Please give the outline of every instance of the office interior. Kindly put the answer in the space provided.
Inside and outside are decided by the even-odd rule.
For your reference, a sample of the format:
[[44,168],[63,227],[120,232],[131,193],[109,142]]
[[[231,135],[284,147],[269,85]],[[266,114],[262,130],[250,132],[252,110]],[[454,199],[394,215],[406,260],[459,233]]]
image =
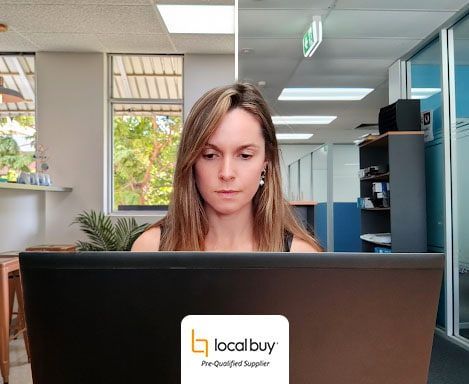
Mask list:
[[[360,148],[354,141],[367,134],[377,134],[379,109],[402,99],[419,100],[421,111],[431,113],[431,131],[424,143],[425,160],[427,252],[445,252],[446,262],[435,331],[453,344],[469,352],[469,241],[465,233],[469,217],[467,198],[469,179],[465,171],[468,122],[465,97],[469,86],[469,2],[460,0],[413,0],[409,1],[359,0],[300,0],[285,2],[277,0],[218,0],[209,3],[236,7],[236,21],[232,31],[217,33],[171,33],[157,3],[176,4],[183,2],[145,0],[127,1],[4,1],[0,1],[0,23],[7,27],[0,34],[0,74],[6,87],[22,93],[24,101],[0,104],[0,138],[13,138],[19,148],[14,154],[25,153],[21,165],[6,162],[8,150],[3,148],[0,178],[11,181],[23,174],[42,172],[48,174],[53,184],[43,187],[27,184],[15,187],[0,182],[0,253],[40,244],[73,244],[85,237],[78,225],[71,225],[80,212],[94,210],[110,217],[112,221],[133,216],[139,224],[152,223],[164,216],[171,187],[171,164],[182,124],[192,105],[207,89],[241,80],[257,84],[275,116],[331,116],[333,121],[299,124],[278,120],[277,134],[306,136],[279,137],[284,193],[289,201],[314,203],[313,229],[327,252],[361,252],[360,211],[356,203],[360,193]],[[370,92],[359,100],[281,100],[282,90],[297,87],[326,88],[366,88]],[[322,21],[322,41],[310,58],[302,54],[302,39],[315,16]],[[139,142],[124,129],[146,130],[144,122],[160,127],[148,151],[135,155]],[[148,161],[155,161],[160,143],[169,146],[159,171],[148,166]],[[128,174],[130,169],[142,167],[138,176]],[[141,155],[147,157],[140,163],[130,163]],[[208,4],[201,0],[193,0],[191,4]],[[122,142],[115,141],[119,128]],[[124,171],[116,172],[116,164]]]

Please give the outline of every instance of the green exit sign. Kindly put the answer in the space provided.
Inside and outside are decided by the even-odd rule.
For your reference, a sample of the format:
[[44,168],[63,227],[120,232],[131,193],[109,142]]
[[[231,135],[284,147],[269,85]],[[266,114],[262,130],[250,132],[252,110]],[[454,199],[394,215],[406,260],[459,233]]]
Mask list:
[[313,21],[303,37],[303,51],[304,57],[311,57],[319,45],[322,41],[322,22],[320,17],[313,17]]

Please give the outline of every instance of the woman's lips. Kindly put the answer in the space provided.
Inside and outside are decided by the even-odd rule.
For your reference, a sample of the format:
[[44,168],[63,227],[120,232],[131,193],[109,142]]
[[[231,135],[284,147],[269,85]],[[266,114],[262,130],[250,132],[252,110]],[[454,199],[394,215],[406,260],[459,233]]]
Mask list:
[[218,195],[227,198],[234,197],[235,195],[239,193],[239,191],[233,190],[219,190],[217,191],[216,191]]

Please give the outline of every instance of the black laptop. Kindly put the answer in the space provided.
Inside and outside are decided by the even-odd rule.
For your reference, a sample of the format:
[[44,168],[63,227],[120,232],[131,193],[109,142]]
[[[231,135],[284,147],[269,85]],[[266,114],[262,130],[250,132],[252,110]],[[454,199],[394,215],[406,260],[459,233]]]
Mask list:
[[324,253],[320,254],[173,252],[147,253],[113,252],[88,252],[84,253],[20,253],[20,262],[24,288],[25,308],[30,344],[34,384],[194,383],[199,384],[221,383],[318,384],[362,383],[385,384],[426,384],[444,262],[444,254],[394,254]]

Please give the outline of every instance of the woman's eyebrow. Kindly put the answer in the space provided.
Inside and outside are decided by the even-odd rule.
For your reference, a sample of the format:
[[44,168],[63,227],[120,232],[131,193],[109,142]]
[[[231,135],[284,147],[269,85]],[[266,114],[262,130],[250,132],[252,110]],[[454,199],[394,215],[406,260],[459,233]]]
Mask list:
[[[237,148],[237,150],[242,150],[248,148],[252,148],[257,149],[260,147],[256,144],[255,144],[251,143],[253,144],[248,144],[242,145]],[[207,148],[211,148],[220,151],[220,150],[221,149],[214,144],[208,143],[204,146]]]

